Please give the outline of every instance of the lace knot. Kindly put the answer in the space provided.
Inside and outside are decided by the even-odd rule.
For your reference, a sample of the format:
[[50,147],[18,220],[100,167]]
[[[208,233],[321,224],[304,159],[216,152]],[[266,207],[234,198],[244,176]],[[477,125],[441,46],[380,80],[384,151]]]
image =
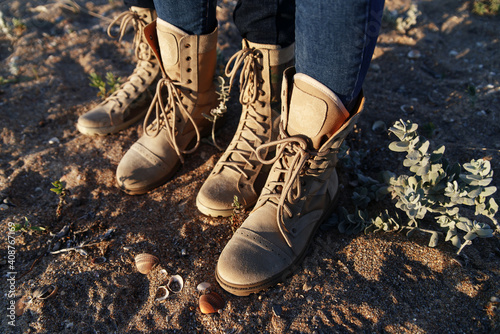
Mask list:
[[[182,162],[184,162],[183,155],[192,153],[199,147],[201,136],[199,130],[195,122],[190,113],[182,102],[183,97],[180,92],[181,82],[173,81],[169,78],[161,78],[158,82],[156,89],[156,93],[146,114],[144,121],[144,134],[151,137],[156,137],[164,127],[167,138],[176,152]],[[176,137],[178,133],[177,111],[191,123],[196,133],[196,144],[191,150],[184,150],[179,147]],[[166,89],[166,102],[164,99],[164,92]],[[154,114],[154,118],[150,117]]]

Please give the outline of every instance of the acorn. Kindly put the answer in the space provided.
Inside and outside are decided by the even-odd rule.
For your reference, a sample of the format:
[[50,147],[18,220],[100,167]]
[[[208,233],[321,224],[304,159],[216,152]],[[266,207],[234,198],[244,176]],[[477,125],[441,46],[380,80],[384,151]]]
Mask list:
[[216,313],[221,309],[224,307],[225,303],[221,296],[215,292],[209,292],[211,293],[201,295],[199,299],[199,306],[200,310],[203,314],[207,314]]

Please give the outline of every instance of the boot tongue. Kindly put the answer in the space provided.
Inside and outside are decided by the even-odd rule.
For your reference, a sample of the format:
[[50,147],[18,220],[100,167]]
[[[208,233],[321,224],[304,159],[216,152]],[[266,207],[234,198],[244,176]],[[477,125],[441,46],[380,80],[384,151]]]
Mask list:
[[292,91],[287,123],[286,128],[287,133],[291,136],[300,135],[308,138],[310,149],[319,150],[322,145],[341,127],[349,116],[349,112],[345,108],[340,100],[332,91],[322,84],[308,76],[300,73],[294,76],[294,86]]

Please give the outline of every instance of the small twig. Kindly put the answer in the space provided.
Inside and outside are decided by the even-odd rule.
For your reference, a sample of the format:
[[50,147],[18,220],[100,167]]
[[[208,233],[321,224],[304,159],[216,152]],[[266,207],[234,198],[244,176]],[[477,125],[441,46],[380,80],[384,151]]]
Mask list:
[[84,248],[84,247],[88,247],[96,245],[101,243],[101,241],[93,243],[87,244],[86,244],[74,247],[66,248],[56,251],[52,251],[49,253],[53,255],[56,254],[63,253],[73,251],[77,251]]

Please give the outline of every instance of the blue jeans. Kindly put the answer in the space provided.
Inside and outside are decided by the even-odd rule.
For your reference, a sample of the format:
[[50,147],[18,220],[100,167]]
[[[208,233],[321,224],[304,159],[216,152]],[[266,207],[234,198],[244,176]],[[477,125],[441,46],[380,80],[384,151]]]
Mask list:
[[[262,0],[258,1],[238,0],[234,14],[234,21],[242,36],[254,43],[288,45],[296,41],[295,60],[296,72],[306,74],[324,84],[337,94],[346,106],[358,96],[369,67],[379,32],[383,10],[384,0]],[[167,0],[128,0],[126,4],[151,8],[153,2],[160,18],[192,34],[204,34],[212,32],[218,24],[215,17],[216,0],[185,0],[181,1]]]

